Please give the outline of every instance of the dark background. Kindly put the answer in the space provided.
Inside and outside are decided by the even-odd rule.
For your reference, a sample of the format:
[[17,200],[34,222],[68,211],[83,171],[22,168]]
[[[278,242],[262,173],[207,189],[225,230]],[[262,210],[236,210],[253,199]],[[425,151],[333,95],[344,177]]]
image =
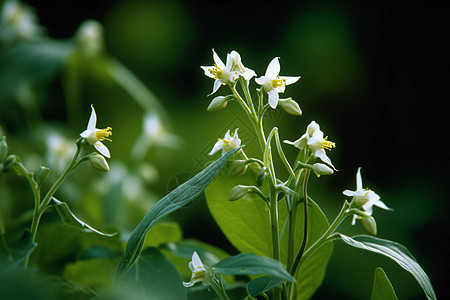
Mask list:
[[[275,56],[281,57],[281,75],[302,75],[298,85],[287,88],[286,93],[299,102],[304,114],[300,119],[282,114],[281,138],[293,140],[299,137],[312,119],[320,122],[323,131],[338,145],[330,156],[339,171],[333,178],[322,180],[331,190],[317,192],[337,198],[320,203],[330,220],[343,201],[342,189],[354,189],[354,175],[358,166],[363,166],[363,182],[376,191],[387,205],[394,208],[394,212],[374,211],[380,237],[395,240],[408,247],[429,275],[439,299],[447,295],[448,253],[445,247],[449,237],[448,214],[448,175],[447,76],[448,1],[286,1],[280,2],[250,1],[25,1],[35,8],[41,23],[52,37],[60,39],[70,38],[83,20],[93,18],[104,24],[107,53],[117,58],[139,76],[160,99],[172,118],[174,132],[186,140],[178,162],[165,175],[168,182],[175,173],[196,171],[195,158],[211,140],[221,135],[230,119],[230,112],[209,113],[205,111],[210,99],[206,97],[212,87],[212,81],[201,74],[200,65],[211,65],[211,47],[223,58],[234,49],[240,53],[246,66],[252,68],[260,75],[264,73],[268,62]],[[383,259],[337,243],[324,284],[313,299],[368,299],[374,268],[380,264],[384,267],[401,299],[423,299],[421,291],[410,275]],[[202,221],[211,222],[210,217],[205,216],[185,225],[185,236],[193,236],[233,250],[214,229],[198,230]],[[58,111],[50,112],[48,118],[58,115]],[[205,211],[199,203],[198,210]]]

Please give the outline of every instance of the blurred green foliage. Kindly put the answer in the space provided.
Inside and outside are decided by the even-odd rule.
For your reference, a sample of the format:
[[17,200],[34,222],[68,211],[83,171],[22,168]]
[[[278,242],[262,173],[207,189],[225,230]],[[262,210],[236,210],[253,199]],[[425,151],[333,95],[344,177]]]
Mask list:
[[[203,76],[199,65],[211,65],[211,47],[222,56],[232,50],[239,51],[246,65],[262,75],[273,56],[281,56],[282,74],[302,76],[298,84],[289,89],[289,95],[299,102],[305,116],[299,119],[276,111],[266,126],[278,125],[282,139],[297,139],[311,120],[319,121],[337,146],[331,155],[339,172],[331,177],[311,180],[311,194],[331,219],[336,214],[344,198],[341,191],[353,188],[355,169],[361,165],[367,175],[367,182],[395,212],[376,211],[379,236],[402,242],[413,252],[430,276],[438,295],[444,291],[441,277],[448,265],[448,258],[440,261],[442,240],[448,239],[447,208],[442,182],[448,181],[445,166],[429,166],[430,161],[446,153],[434,144],[435,134],[428,121],[440,121],[439,113],[422,105],[423,101],[433,101],[437,91],[418,91],[417,83],[426,54],[418,55],[423,48],[413,49],[420,41],[411,43],[409,32],[418,28],[412,22],[418,14],[428,20],[441,9],[438,1],[421,12],[426,3],[403,3],[399,1],[362,4],[350,1],[289,1],[280,9],[260,1],[179,1],[148,0],[144,1],[99,1],[93,4],[81,1],[75,10],[64,9],[53,0],[50,4],[28,1],[35,9],[45,31],[38,40],[2,44],[0,52],[0,136],[7,136],[9,148],[33,171],[43,164],[51,168],[50,181],[62,171],[60,165],[49,156],[48,140],[52,134],[69,143],[59,145],[66,151],[86,126],[91,104],[95,105],[101,127],[112,126],[113,142],[109,144],[112,155],[109,174],[101,174],[83,165],[59,190],[59,198],[70,203],[73,210],[95,228],[113,229],[119,226],[131,231],[154,203],[172,189],[177,176],[187,178],[201,169],[210,158],[206,154],[226,130],[238,127],[250,154],[258,149],[252,136],[245,133],[245,123],[233,103],[224,110],[207,114],[212,82]],[[400,298],[420,298],[422,293],[412,277],[386,260],[337,243],[322,287],[316,298],[356,299],[369,298],[374,269],[382,264]],[[168,147],[154,143],[140,160],[131,155],[131,149],[142,132],[144,115],[153,109],[143,106],[141,100],[118,82],[112,66],[116,63],[129,69],[158,101],[166,132],[171,132],[181,138],[178,147]],[[32,194],[21,177],[0,175],[0,228],[9,235],[19,234],[15,230],[31,222]],[[181,226],[184,235],[212,243],[232,253],[237,252],[225,239],[207,210],[204,198],[171,217]],[[75,29],[87,18],[96,18],[103,27],[105,48],[97,55],[90,56],[82,53]],[[72,260],[65,253],[62,261],[71,263],[66,270],[51,269],[50,274],[63,272],[72,278],[83,265]],[[49,211],[40,239],[45,239],[59,220]],[[346,226],[347,232],[361,233],[362,228]],[[397,43],[394,33],[407,31]],[[294,150],[286,149],[287,156],[294,157]],[[42,249],[35,253],[36,259],[45,253]],[[427,147],[425,137],[432,140]],[[428,88],[437,84],[426,82]],[[64,233],[64,240],[72,235]],[[405,29],[404,22],[412,26]]]

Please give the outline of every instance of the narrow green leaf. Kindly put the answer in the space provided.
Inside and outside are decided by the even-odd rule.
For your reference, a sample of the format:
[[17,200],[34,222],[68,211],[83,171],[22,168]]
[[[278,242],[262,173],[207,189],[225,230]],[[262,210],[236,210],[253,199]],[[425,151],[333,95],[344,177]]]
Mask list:
[[416,279],[424,291],[428,299],[436,299],[436,296],[429,278],[425,272],[412,255],[407,249],[407,248],[400,244],[395,242],[374,237],[365,235],[359,235],[352,238],[342,234],[339,234],[340,238],[346,243],[354,247],[362,249],[381,254],[390,258],[400,265],[403,268],[412,274]]
[[77,227],[83,230],[84,231],[91,232],[104,236],[113,236],[117,234],[117,233],[110,234],[102,232],[85,223],[76,217],[69,208],[67,204],[68,203],[62,202],[53,197],[52,198],[52,202],[61,218],[64,223],[68,225]]
[[371,300],[396,300],[398,299],[394,290],[387,276],[382,268],[378,267],[375,271],[372,291]]
[[255,297],[260,294],[263,293],[267,292],[273,289],[274,288],[279,286],[285,282],[285,280],[281,279],[281,278],[269,275],[265,276],[259,277],[249,282],[248,287],[248,292],[250,296]]
[[229,257],[213,265],[214,270],[220,274],[229,275],[272,275],[280,278],[286,281],[293,282],[296,280],[286,271],[281,263],[273,259],[266,257],[259,256],[251,253],[249,254],[241,254],[234,256]]
[[239,148],[228,152],[188,181],[178,187],[155,204],[147,213],[132,233],[128,241],[125,252],[117,267],[115,276],[118,280],[127,272],[138,257],[143,247],[145,237],[148,231],[158,220],[185,205],[198,196],[208,185],[217,174],[226,162]]

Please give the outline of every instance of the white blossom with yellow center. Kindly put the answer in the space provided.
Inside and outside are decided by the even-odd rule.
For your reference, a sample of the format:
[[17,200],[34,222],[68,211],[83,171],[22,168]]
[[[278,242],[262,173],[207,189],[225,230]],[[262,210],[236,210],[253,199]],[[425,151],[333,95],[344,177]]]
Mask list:
[[335,147],[335,143],[327,140],[327,137],[324,138],[324,133],[320,130],[320,126],[313,120],[308,126],[305,134],[297,140],[293,142],[285,140],[284,142],[292,145],[301,150],[305,149],[305,147],[308,147],[313,155],[321,159],[321,160],[335,169],[331,161],[326,154],[325,150],[330,150]]
[[106,157],[110,158],[110,154],[109,150],[102,142],[103,140],[112,141],[108,137],[112,135],[112,128],[108,127],[104,129],[96,129],[97,117],[93,105],[91,105],[92,110],[90,118],[88,122],[87,129],[79,135],[84,138],[89,144],[94,146],[98,152]]
[[279,99],[279,93],[284,93],[286,84],[287,86],[296,82],[300,79],[300,76],[279,76],[280,68],[279,58],[275,57],[269,64],[266,70],[265,75],[255,79],[256,83],[263,86],[262,87],[267,94],[268,92],[269,104],[274,110],[277,107]]
[[[380,196],[373,191],[367,188],[363,188],[362,178],[360,172],[361,168],[358,168],[356,176],[356,190],[354,191],[347,190],[343,191],[344,195],[353,197],[353,200],[356,205],[361,207],[365,213],[369,216],[371,216],[373,211],[373,206],[376,206],[386,210],[393,210],[388,207],[380,200]],[[352,225],[356,224],[356,219],[361,219],[361,216],[353,215]]]
[[207,284],[210,281],[211,277],[211,271],[206,269],[197,253],[194,251],[191,262],[189,262],[189,267],[192,272],[191,280],[188,282],[183,282],[184,287],[190,287],[199,282],[203,282],[203,284]]
[[213,147],[213,148],[209,154],[209,155],[213,155],[215,153],[220,150],[222,150],[222,155],[229,151],[230,151],[237,148],[241,146],[241,140],[239,139],[237,131],[238,131],[238,127],[232,136],[230,133],[230,130],[227,131],[223,139],[218,139],[218,140]]
[[[217,54],[213,48],[213,58],[215,65],[213,66],[200,66],[204,71],[205,75],[211,78],[215,79],[213,87],[213,91],[208,95],[214,94],[218,90],[221,85],[229,84],[235,82],[238,78],[239,71],[233,70],[234,64],[238,59],[236,55],[234,57],[229,54],[227,56],[227,60],[225,65]],[[240,61],[240,55],[239,58]]]

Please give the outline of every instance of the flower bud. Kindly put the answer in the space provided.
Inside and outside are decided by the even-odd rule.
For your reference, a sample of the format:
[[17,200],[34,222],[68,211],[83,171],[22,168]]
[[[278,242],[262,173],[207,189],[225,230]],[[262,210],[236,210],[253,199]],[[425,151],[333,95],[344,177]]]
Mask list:
[[249,186],[239,185],[233,188],[230,193],[228,201],[235,201],[241,198],[247,194],[248,193],[252,191],[252,187]]
[[267,169],[268,168],[264,167],[260,169],[260,171],[257,176],[256,181],[256,186],[257,186],[261,187],[263,184],[267,174]]
[[8,153],[8,146],[6,142],[6,138],[7,137],[3,136],[0,141],[0,162],[2,162],[6,157]]
[[35,174],[35,180],[38,185],[40,185],[44,183],[48,177],[50,172],[50,169],[44,166],[41,166]]
[[103,172],[108,172],[110,169],[108,164],[105,158],[101,155],[97,153],[95,153],[89,156],[89,161],[91,165],[93,168]]
[[3,167],[2,171],[5,173],[6,173],[13,167],[15,163],[19,161],[17,157],[18,156],[13,155],[9,155],[3,162]]
[[377,228],[375,219],[371,216],[364,216],[366,217],[362,217],[362,223],[365,228],[370,234],[375,235],[377,234]]
[[209,111],[216,111],[225,108],[227,105],[228,100],[227,102],[228,97],[222,96],[218,96],[213,99],[207,109]]
[[235,177],[243,175],[246,171],[248,167],[247,161],[245,160],[234,160],[232,164],[229,171],[229,175]]
[[85,21],[81,24],[77,30],[76,35],[77,41],[79,44],[81,49],[85,54],[90,55],[96,55],[100,54],[103,50],[103,29],[101,24],[94,20],[90,19]]
[[288,113],[292,115],[299,116],[303,115],[302,114],[302,112],[297,102],[295,101],[291,98],[286,98],[288,99],[279,99],[278,105],[279,105]]
[[318,177],[320,177],[322,175],[330,175],[334,173],[333,169],[332,169],[328,166],[326,164],[320,163],[316,163],[312,165],[311,168],[317,176]]

